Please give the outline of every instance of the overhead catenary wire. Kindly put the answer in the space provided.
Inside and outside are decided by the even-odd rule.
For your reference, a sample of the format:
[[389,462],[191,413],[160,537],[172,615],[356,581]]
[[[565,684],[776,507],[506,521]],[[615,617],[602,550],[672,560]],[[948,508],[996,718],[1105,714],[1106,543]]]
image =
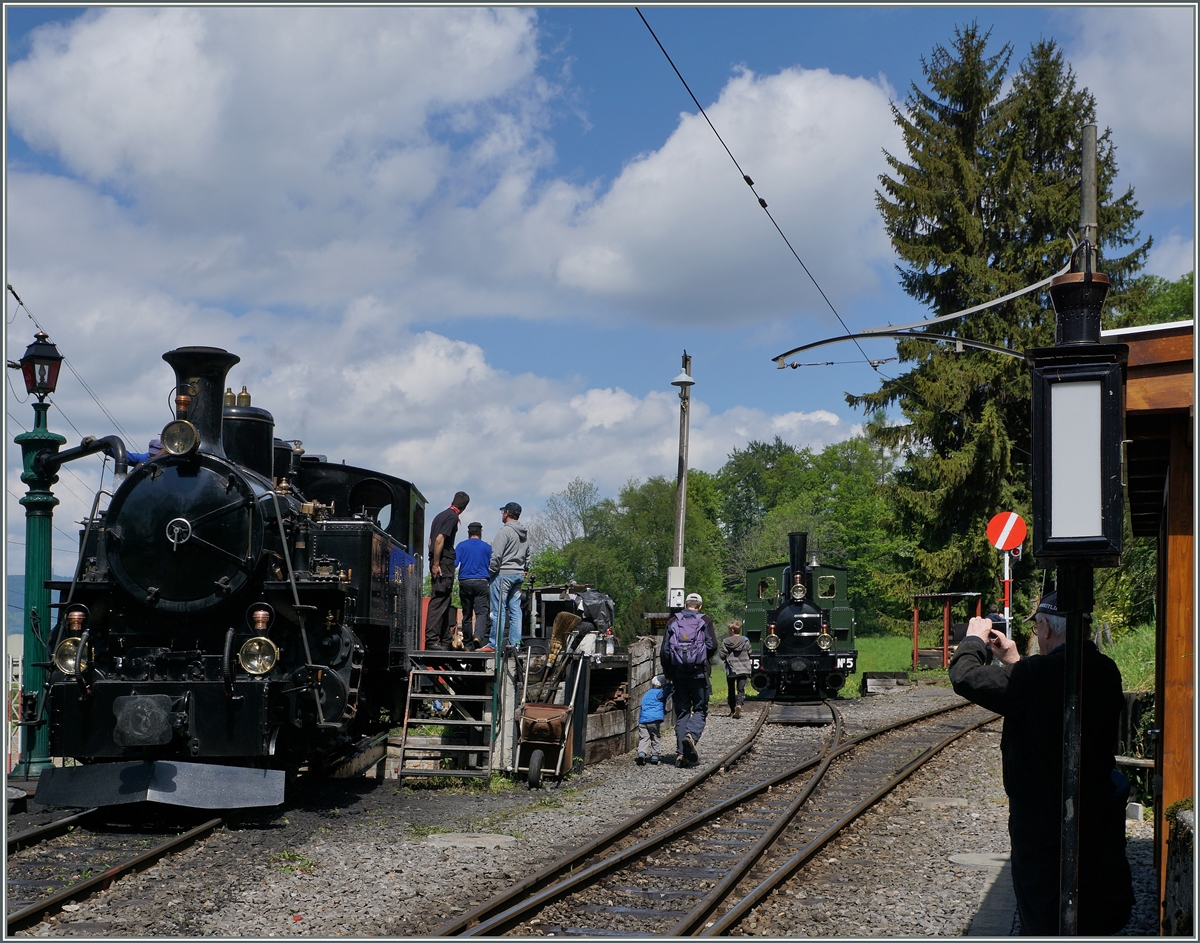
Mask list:
[[[847,334],[852,334],[844,320],[809,269],[769,209],[767,201],[759,194],[752,179],[743,169],[715,126],[678,68],[639,8],[635,7],[635,10],[708,125],[729,157],[744,181],[750,188],[760,206],[787,247]],[[878,372],[878,368],[855,339],[854,342],[866,363]]]
[[[78,537],[70,534],[65,531],[55,523],[51,526],[69,540],[73,541],[77,546],[78,542]],[[6,488],[9,494],[20,501],[20,496],[13,492],[11,488]]]
[[[74,367],[70,359],[64,355],[63,362],[72,374],[125,440],[130,444],[134,443],[134,438],[120,423],[108,409]],[[32,313],[28,306],[22,300],[10,283],[6,283],[7,289],[17,301],[19,308],[23,309],[26,314],[39,330],[49,335],[45,328]]]
[[[86,489],[91,489],[88,484],[74,469],[63,465],[59,471],[65,471],[73,477]],[[28,431],[18,419],[12,415],[11,411],[6,410],[9,420],[24,432]],[[61,482],[66,489],[78,500],[88,503],[88,499],[84,499],[65,482]],[[16,436],[10,436],[15,440]]]
[[[867,364],[880,376],[916,398],[928,404],[930,400],[898,377],[892,377],[880,369],[880,365],[898,358],[870,359],[859,343],[858,338],[849,328],[796,250],[769,209],[766,201],[758,192],[752,179],[743,169],[715,127],[678,68],[639,8],[635,10],[708,125],[753,193],[759,204],[776,230],[837,319],[845,332],[845,339],[853,342]],[[954,315],[943,316],[940,320],[945,320],[1007,300],[1009,296]],[[942,407],[938,407],[962,423],[966,423],[965,416]],[[1030,288],[1014,294],[1022,294]],[[885,328],[875,329],[882,332]]]

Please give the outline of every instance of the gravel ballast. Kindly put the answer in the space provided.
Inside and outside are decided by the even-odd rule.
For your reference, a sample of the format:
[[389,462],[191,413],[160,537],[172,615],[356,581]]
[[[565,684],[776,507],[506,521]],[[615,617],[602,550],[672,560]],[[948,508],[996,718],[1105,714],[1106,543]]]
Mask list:
[[[531,792],[521,786],[493,791],[367,780],[330,781],[309,786],[303,806],[271,811],[218,832],[213,837],[19,935],[317,937],[423,936],[566,852],[594,838],[695,775],[695,771],[665,765],[637,767],[629,753],[592,766],[560,787]],[[962,855],[1008,855],[1007,807],[1000,776],[999,721],[954,743],[823,849],[802,874],[789,881],[764,912],[743,923],[734,933],[777,936],[961,936],[1007,874]],[[838,702],[849,734],[961,700],[948,689],[921,685],[887,694]],[[1130,823],[1128,850],[1139,900],[1126,935],[1155,934],[1151,823]],[[700,745],[701,767],[733,747],[754,724],[752,709],[733,721],[724,705],[714,704]],[[925,800],[968,798],[966,806]],[[458,833],[500,837],[460,840]]]

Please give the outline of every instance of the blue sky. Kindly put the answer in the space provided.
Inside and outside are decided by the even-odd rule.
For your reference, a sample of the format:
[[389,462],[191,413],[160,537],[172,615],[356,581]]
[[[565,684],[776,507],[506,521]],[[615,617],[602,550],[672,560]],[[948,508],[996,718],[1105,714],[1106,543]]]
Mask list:
[[[512,498],[533,507],[578,474],[610,493],[628,478],[673,473],[677,414],[670,382],[685,346],[695,359],[693,464],[714,471],[731,448],[774,435],[816,448],[851,434],[859,420],[842,395],[874,389],[878,377],[862,363],[776,372],[771,355],[841,330],[765,218],[632,8],[461,9],[7,8],[7,277],[139,447],[163,425],[170,375],[158,355],[176,345],[208,342],[244,357],[231,376],[276,415],[278,435],[303,438],[315,450],[414,479],[438,506],[460,486],[476,494],[479,517],[492,527],[492,508]],[[899,291],[872,196],[884,149],[901,149],[887,106],[921,81],[920,58],[974,20],[1021,58],[1038,38],[1056,38],[1114,132],[1123,183],[1134,184],[1155,244],[1149,270],[1173,278],[1194,267],[1194,8],[971,7],[644,8],[643,12],[834,305],[852,328],[915,320],[926,313]],[[115,430],[67,374],[57,404],[83,433]],[[20,353],[33,325],[18,313],[5,338]],[[814,359],[854,360],[848,344]],[[9,394],[9,412],[23,422],[29,411]],[[10,491],[19,460],[9,446]],[[62,519],[81,515],[68,496]],[[80,470],[93,489],[98,467]],[[10,539],[18,508],[10,493]]]

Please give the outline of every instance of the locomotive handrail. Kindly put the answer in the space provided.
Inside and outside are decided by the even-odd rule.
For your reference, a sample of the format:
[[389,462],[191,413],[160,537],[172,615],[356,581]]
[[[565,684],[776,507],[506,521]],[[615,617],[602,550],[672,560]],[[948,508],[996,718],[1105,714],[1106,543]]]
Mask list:
[[[281,539],[281,548],[286,565],[299,625],[299,632],[305,652],[307,666],[313,666],[313,660],[306,630],[306,610],[314,607],[305,607],[301,605],[283,524],[277,492],[273,489],[268,492],[271,496],[275,509],[275,516]],[[316,685],[310,685],[317,713],[318,727],[337,726],[337,724],[327,724],[320,701],[320,695]]]
[[[79,553],[75,571],[66,602],[67,606],[72,602],[75,589],[81,577],[87,541],[90,536],[93,524],[95,520],[101,495],[107,495],[112,498],[114,493],[101,488],[96,493],[85,529],[84,536],[79,545]],[[59,631],[61,632],[61,615]]]

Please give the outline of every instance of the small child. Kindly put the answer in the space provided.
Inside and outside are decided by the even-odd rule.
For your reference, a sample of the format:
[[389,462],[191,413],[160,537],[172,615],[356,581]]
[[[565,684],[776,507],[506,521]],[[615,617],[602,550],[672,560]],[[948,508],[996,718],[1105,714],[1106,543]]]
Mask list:
[[665,684],[665,676],[659,675],[651,681],[652,686],[642,697],[640,708],[638,733],[639,732],[638,752],[636,762],[640,767],[646,763],[649,750],[649,762],[653,765],[659,764],[659,751],[661,724],[665,715],[665,701],[670,695],[670,686]]

